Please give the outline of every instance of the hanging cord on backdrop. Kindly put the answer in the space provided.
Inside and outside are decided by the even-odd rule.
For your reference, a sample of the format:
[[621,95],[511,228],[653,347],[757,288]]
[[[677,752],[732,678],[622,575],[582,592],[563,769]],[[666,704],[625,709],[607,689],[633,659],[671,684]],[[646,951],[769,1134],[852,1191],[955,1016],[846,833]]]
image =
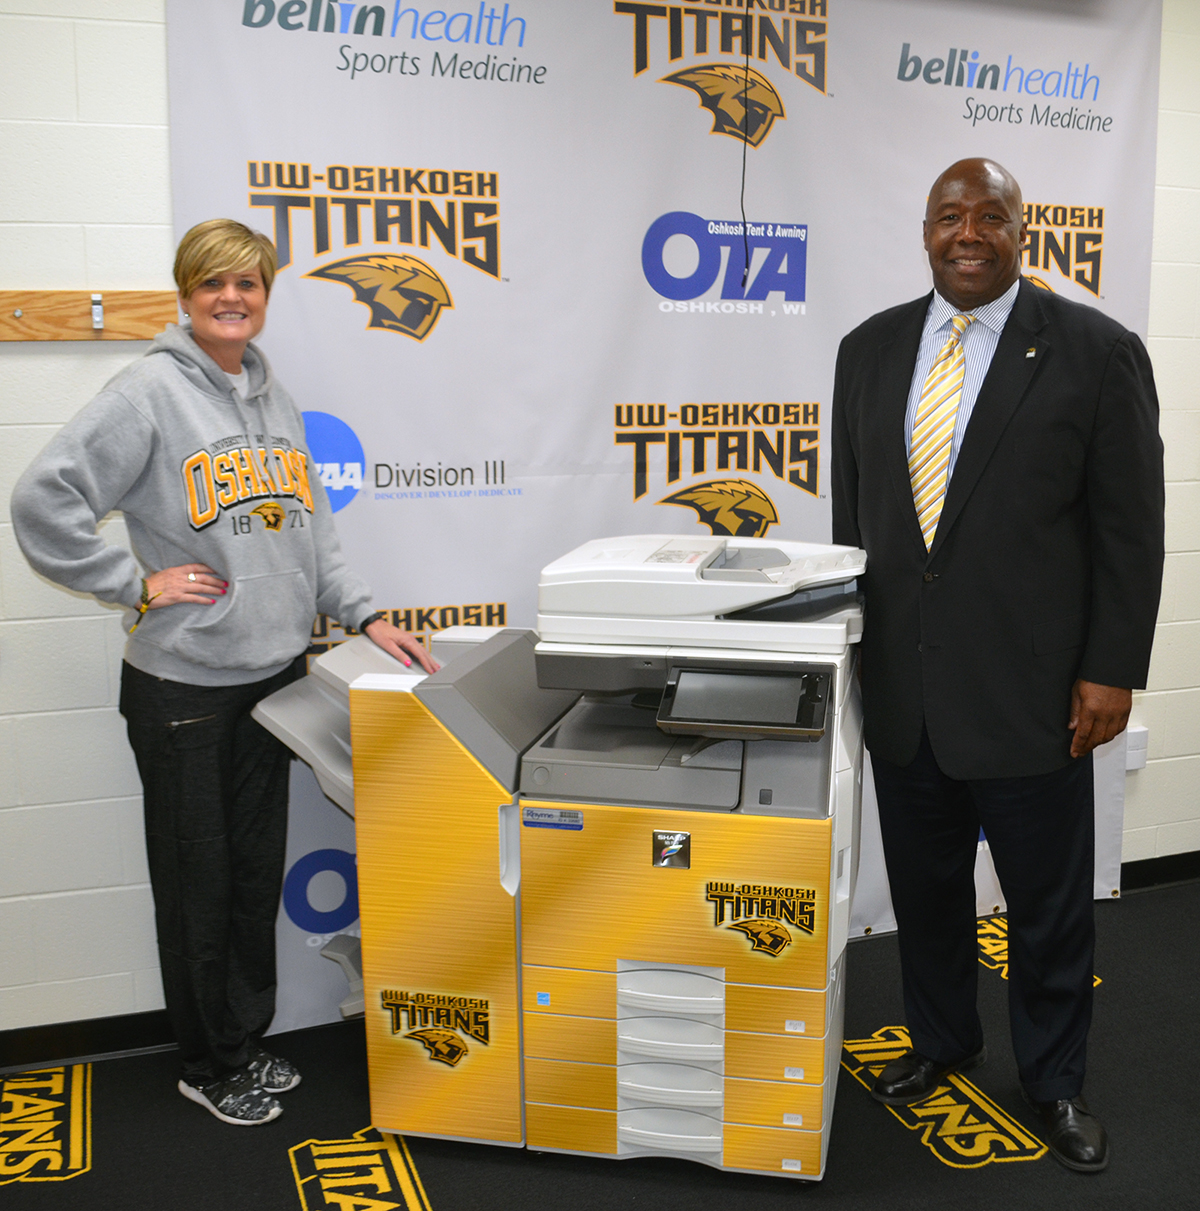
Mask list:
[[743,99],[743,146],[741,176],[740,201],[741,215],[743,222],[744,266],[741,285],[744,292],[747,283],[750,264],[748,241],[748,230],[745,203],[745,195],[749,115],[748,100],[750,61],[750,44],[748,38],[744,45],[746,50]]

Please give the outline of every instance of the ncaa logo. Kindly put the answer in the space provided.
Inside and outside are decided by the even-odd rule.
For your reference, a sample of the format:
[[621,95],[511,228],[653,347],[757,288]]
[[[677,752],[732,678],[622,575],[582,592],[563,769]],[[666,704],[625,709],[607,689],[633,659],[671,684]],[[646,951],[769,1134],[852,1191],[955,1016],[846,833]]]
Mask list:
[[302,413],[310,455],[321,482],[325,487],[332,511],[336,513],[348,505],[362,488],[365,458],[362,446],[353,430],[341,419],[329,413],[314,411]]

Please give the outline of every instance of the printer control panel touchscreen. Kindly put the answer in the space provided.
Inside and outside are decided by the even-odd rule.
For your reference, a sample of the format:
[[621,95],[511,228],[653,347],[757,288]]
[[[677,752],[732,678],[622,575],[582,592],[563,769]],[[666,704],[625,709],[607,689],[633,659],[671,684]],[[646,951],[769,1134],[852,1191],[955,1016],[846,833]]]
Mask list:
[[687,666],[670,668],[657,717],[658,727],[668,733],[725,737],[811,740],[823,735],[832,682],[831,671],[818,669],[756,670]]

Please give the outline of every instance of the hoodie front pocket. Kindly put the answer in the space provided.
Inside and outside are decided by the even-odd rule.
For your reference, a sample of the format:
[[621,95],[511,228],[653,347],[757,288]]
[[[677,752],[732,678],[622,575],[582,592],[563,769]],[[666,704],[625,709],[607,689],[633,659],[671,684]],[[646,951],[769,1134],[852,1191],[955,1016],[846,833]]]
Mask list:
[[280,665],[300,654],[308,646],[316,611],[314,593],[301,569],[295,568],[283,571],[238,577],[231,583],[227,597],[210,612],[182,627],[173,648],[183,658],[211,668],[260,669]]

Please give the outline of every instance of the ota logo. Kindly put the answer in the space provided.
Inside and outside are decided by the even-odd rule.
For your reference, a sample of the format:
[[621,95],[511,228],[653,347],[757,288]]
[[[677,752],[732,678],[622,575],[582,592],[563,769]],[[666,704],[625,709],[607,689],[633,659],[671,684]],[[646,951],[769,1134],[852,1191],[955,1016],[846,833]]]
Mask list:
[[333,512],[341,510],[352,501],[362,487],[365,459],[362,446],[353,430],[336,416],[325,412],[309,411],[303,413],[308,447],[320,481],[325,487]]
[[[745,240],[741,221],[707,220],[689,212],[671,212],[656,219],[648,229],[642,244],[642,265],[645,278],[655,292],[666,299],[682,301],[699,299],[722,277],[720,299],[735,300],[746,306],[748,300],[765,300],[770,293],[781,292],[784,299],[798,303],[805,300],[806,278],[807,225],[747,222]],[[750,251],[751,273],[743,291],[742,280],[747,243]],[[761,304],[753,308],[756,313],[761,312]],[[724,311],[736,309],[731,303]]]

